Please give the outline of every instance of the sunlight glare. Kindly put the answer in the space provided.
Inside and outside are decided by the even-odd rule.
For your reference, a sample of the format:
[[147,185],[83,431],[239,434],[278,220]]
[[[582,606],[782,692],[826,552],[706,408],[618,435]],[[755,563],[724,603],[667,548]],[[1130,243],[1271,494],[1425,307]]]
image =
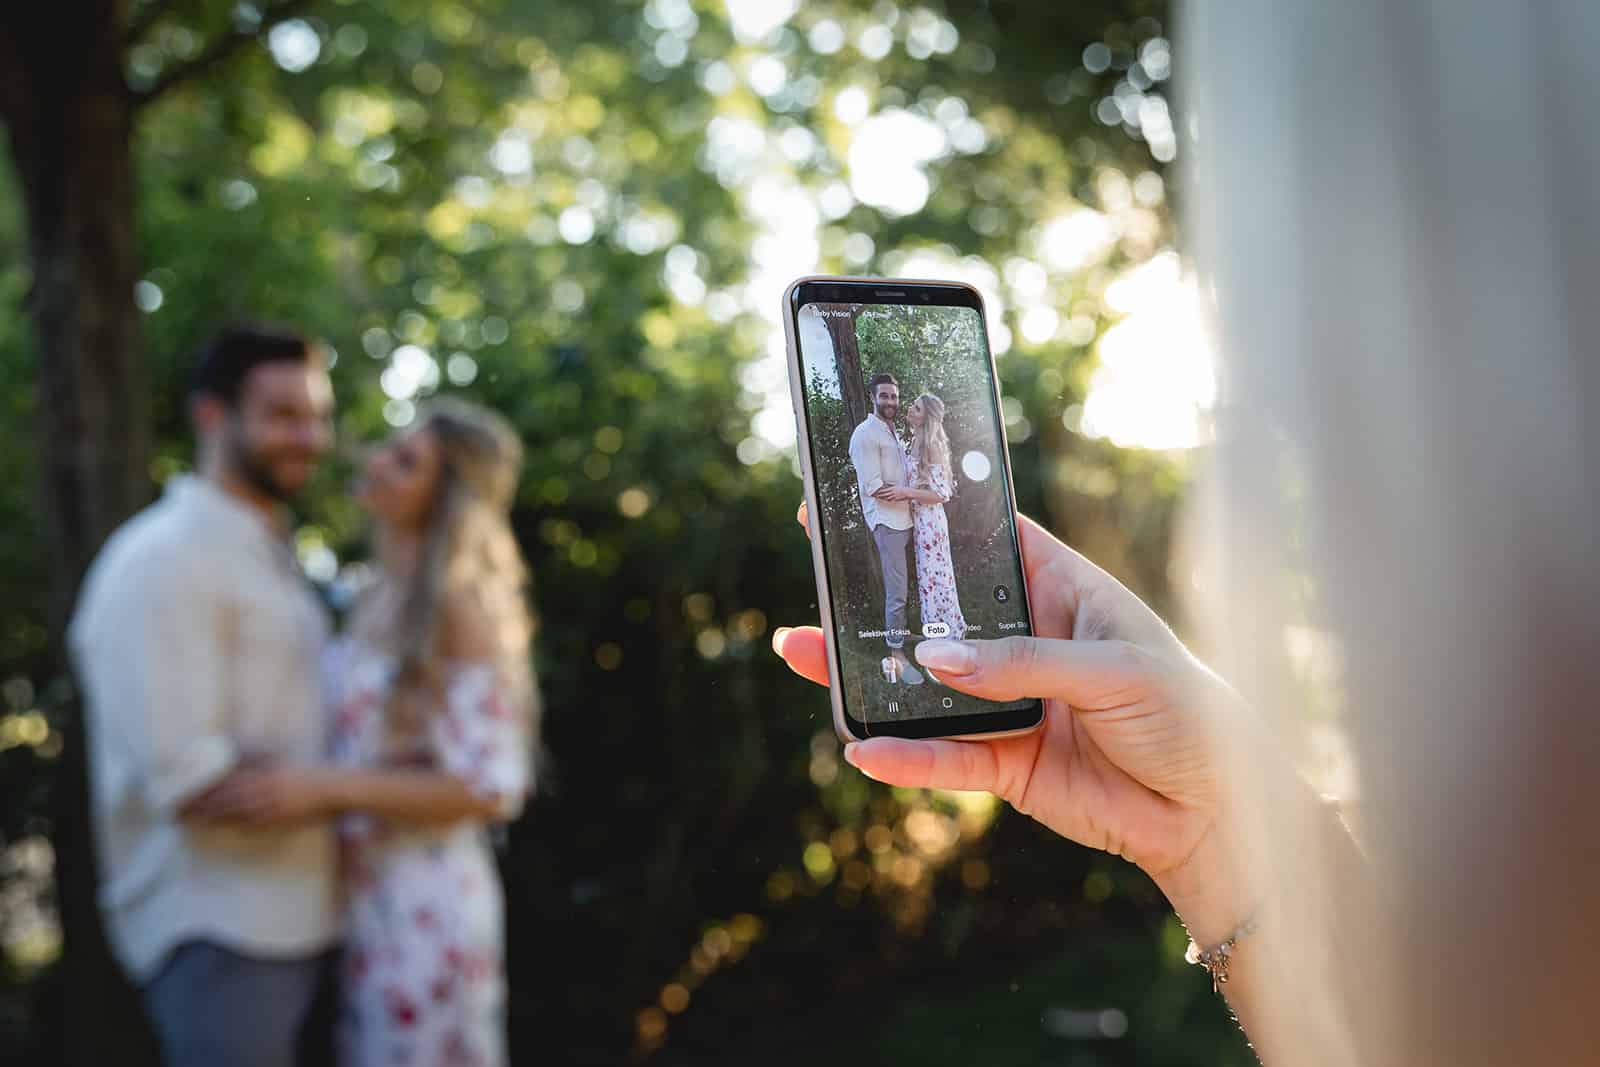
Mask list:
[[1052,307],[1045,305],[1036,305],[1029,308],[1023,315],[1019,324],[1020,330],[1025,340],[1034,345],[1042,345],[1054,339],[1060,320],[1059,314]]
[[1089,208],[1080,208],[1044,224],[1038,235],[1038,243],[1042,256],[1051,269],[1058,271],[1071,271],[1082,267],[1105,251],[1117,236],[1114,223],[1102,213]]
[[854,126],[863,121],[870,112],[870,100],[866,91],[858,86],[849,86],[837,92],[834,102],[834,113],[839,120],[847,125]]
[[770,97],[781,91],[788,80],[788,71],[781,59],[773,55],[763,55],[752,62],[747,73],[747,79],[751,87],[762,97]]
[[758,226],[758,235],[751,244],[750,269],[743,288],[745,306],[759,313],[768,325],[766,353],[746,368],[741,380],[748,399],[757,412],[751,422],[752,435],[771,451],[792,449],[794,442],[793,421],[789,396],[785,344],[778,303],[775,297],[796,277],[815,272],[821,256],[819,237],[822,219],[817,200],[786,168],[769,170],[748,183],[742,190],[743,207]]
[[1208,439],[1207,416],[1215,401],[1216,387],[1213,355],[1203,328],[1198,291],[1192,278],[1183,277],[1177,254],[1167,251],[1123,275],[1106,288],[1105,301],[1110,308],[1127,316],[1104,333],[1097,347],[1099,365],[1092,374],[1082,413],[1081,430],[1088,436],[1105,438],[1120,446],[1163,450],[1193,448]]
[[799,0],[727,0],[726,6],[730,23],[736,37],[741,43],[750,44],[761,40],[784,25],[799,9]]
[[851,187],[857,199],[894,216],[912,215],[926,204],[932,186],[923,167],[948,152],[948,141],[944,132],[935,122],[901,109],[889,109],[865,119],[855,131],[848,154],[848,168]]

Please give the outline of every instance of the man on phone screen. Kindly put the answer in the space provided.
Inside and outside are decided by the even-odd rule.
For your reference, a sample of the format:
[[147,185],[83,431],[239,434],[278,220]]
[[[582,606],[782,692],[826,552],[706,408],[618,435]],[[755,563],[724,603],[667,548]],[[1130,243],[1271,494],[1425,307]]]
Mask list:
[[922,683],[922,676],[911,664],[903,651],[908,581],[907,554],[911,542],[913,523],[910,502],[895,492],[909,483],[905,447],[895,428],[899,395],[898,383],[892,375],[880,372],[868,382],[873,411],[853,431],[848,448],[856,472],[863,515],[876,545],[883,578],[885,638],[898,680],[913,685]]

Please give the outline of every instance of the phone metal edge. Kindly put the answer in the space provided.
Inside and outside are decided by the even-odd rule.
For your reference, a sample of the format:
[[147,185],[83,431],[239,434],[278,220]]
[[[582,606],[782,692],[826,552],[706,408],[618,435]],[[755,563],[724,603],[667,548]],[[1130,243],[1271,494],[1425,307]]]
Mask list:
[[[1029,620],[1030,636],[1037,636],[1033,597],[1028,581],[1020,541],[1020,521],[1005,423],[999,377],[987,323],[987,307],[979,290],[969,283],[953,280],[820,275],[798,277],[785,288],[781,299],[792,410],[796,423],[797,445],[808,517],[821,515],[812,468],[809,426],[803,411],[803,380],[793,298],[800,285],[811,283],[855,282],[876,284],[953,286],[969,291],[976,300],[989,363],[1009,502],[1011,506],[1013,544],[1019,564]],[[842,688],[834,667],[839,663],[827,568],[820,536],[809,536],[816,582],[820,623],[824,635],[829,675],[828,687],[835,733],[844,744],[864,739],[851,733],[845,718]],[[1039,721],[1029,726],[1005,730],[942,736],[958,740],[977,740],[1019,736],[1041,728],[1047,711],[1041,698]]]
[[[821,515],[812,464],[809,426],[803,412],[803,379],[801,373],[802,358],[796,327],[796,312],[791,305],[799,286],[809,282],[821,280],[822,276],[805,276],[795,280],[785,289],[781,300],[792,408],[796,426],[798,452],[809,525],[812,516]],[[835,666],[839,661],[837,651],[828,573],[820,536],[810,536],[809,529],[807,539],[811,549],[820,625],[823,632],[828,666],[828,688],[835,734],[844,743],[860,740],[849,729],[845,719],[842,688]]]

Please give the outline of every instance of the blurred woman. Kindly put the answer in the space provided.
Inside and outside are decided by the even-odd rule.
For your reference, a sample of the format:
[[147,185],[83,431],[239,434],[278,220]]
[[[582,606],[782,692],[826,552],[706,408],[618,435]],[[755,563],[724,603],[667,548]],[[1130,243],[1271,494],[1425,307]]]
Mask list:
[[354,614],[349,636],[335,658],[334,760],[351,768],[417,768],[373,780],[374,790],[362,791],[359,776],[347,780],[346,856],[349,909],[344,986],[345,1019],[342,1060],[354,1065],[396,1062],[396,1050],[409,1050],[406,1063],[505,1063],[502,898],[484,825],[515,816],[529,787],[535,697],[528,657],[532,624],[522,596],[527,573],[507,520],[521,465],[521,445],[502,419],[477,407],[443,404],[371,455],[357,497],[374,521],[380,575]]
[[948,524],[944,506],[953,496],[949,441],[944,428],[945,405],[941,398],[925,392],[907,408],[907,420],[912,430],[909,465],[909,487],[900,492],[911,504],[922,624],[943,623],[949,627],[949,636],[958,639],[965,636],[967,627],[960,606],[952,560]]
[[347,910],[340,1039],[340,1062],[353,1067],[382,1063],[498,1065],[506,1062],[504,1036],[503,899],[485,827],[516,816],[530,787],[538,708],[529,658],[532,623],[523,598],[526,570],[507,521],[521,463],[520,444],[502,419],[473,405],[436,403],[417,423],[371,452],[356,497],[373,522],[378,573],[354,610],[347,636],[330,650],[328,670],[332,699],[332,769],[262,770],[217,802],[221,814],[261,822],[339,815]]

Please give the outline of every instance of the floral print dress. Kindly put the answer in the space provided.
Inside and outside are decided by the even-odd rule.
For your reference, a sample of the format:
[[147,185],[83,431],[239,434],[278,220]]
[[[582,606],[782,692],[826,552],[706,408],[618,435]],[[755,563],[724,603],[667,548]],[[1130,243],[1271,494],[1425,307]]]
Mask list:
[[[942,464],[929,464],[926,473],[926,487],[941,495],[941,504],[912,504],[914,540],[922,626],[940,621],[950,627],[949,638],[964,639],[967,626],[960,607],[952,561],[950,537],[944,503],[952,499],[953,489],[948,468]],[[909,485],[918,486],[924,481],[917,457],[908,457]]]
[[[484,824],[468,822],[434,826],[398,823],[361,812],[343,816],[339,828],[346,923],[339,1046],[341,1067],[499,1067],[507,1062],[505,1045],[502,889]],[[429,717],[424,735],[407,752],[390,752],[384,717],[394,671],[392,658],[354,639],[338,642],[327,657],[333,699],[332,762],[354,768],[415,766],[457,775],[476,791],[499,802],[504,818],[516,815],[530,782],[530,753],[524,725],[490,663],[458,663],[448,673],[444,705]]]

